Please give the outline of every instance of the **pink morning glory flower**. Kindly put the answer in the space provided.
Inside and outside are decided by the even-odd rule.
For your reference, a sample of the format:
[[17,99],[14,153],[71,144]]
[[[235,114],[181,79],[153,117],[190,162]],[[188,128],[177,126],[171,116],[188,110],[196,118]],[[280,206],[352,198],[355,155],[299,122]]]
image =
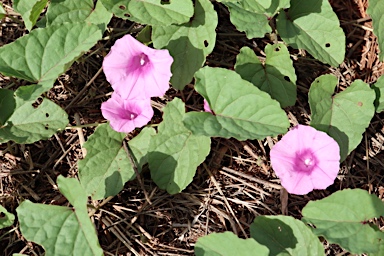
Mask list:
[[211,110],[208,102],[204,99],[204,103],[203,108],[204,106],[204,111],[207,112],[212,113],[212,110]]
[[326,133],[319,131],[312,127],[303,125],[298,125],[290,130],[279,142],[275,144],[270,153],[271,164],[277,176],[280,178],[282,186],[290,193],[300,195],[306,194],[310,192],[314,189],[324,189],[333,183],[339,171],[340,159],[340,151],[338,143]]
[[150,103],[150,98],[146,99],[124,99],[117,93],[113,91],[111,98],[107,101],[102,103],[101,108],[102,114],[106,119],[110,121],[110,125],[115,131],[128,133],[132,131],[136,128],[141,127],[147,124],[151,119],[154,113]]
[[104,58],[103,65],[104,72],[108,81],[116,92],[120,94],[123,99],[143,98],[158,97],[163,96],[169,88],[169,80],[172,75],[171,70],[173,59],[167,50],[159,50],[150,48],[138,41],[130,35],[127,35],[117,40],[108,55]]

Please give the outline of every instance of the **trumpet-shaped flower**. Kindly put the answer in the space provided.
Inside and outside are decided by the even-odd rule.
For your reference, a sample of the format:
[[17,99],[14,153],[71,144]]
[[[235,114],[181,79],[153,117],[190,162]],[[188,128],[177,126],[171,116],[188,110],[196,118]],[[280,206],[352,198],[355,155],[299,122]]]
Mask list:
[[310,126],[298,125],[290,130],[279,142],[275,144],[270,153],[271,164],[276,174],[280,178],[282,186],[290,193],[301,195],[309,193],[314,189],[324,189],[333,183],[339,171],[340,159],[340,151],[338,143],[326,133],[319,131]]
[[151,119],[154,113],[150,103],[150,99],[124,99],[117,93],[113,91],[111,98],[107,101],[102,103],[101,108],[102,114],[106,119],[110,121],[110,125],[115,131],[128,133],[132,131],[136,128],[141,127],[147,124]]
[[123,99],[146,98],[163,96],[169,88],[169,81],[172,74],[170,69],[173,61],[173,59],[167,50],[159,50],[150,48],[144,45],[131,36],[127,35],[116,41],[108,55],[104,58],[103,65],[103,69],[107,79],[114,89]]

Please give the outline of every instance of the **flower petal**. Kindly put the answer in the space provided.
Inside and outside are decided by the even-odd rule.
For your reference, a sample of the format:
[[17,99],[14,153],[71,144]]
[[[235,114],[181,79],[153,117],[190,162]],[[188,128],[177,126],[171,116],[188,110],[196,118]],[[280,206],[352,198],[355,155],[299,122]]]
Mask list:
[[173,59],[167,50],[159,50],[150,48],[141,43],[131,36],[127,35],[116,41],[109,54],[104,58],[103,65],[103,69],[107,79],[111,84],[114,90],[118,92],[123,99],[159,97],[163,96],[169,88],[169,81],[172,75],[171,70]]
[[338,173],[340,156],[339,146],[336,141],[325,133],[317,130],[310,126],[298,125],[290,130],[279,142],[275,144],[270,153],[271,164],[277,176],[280,178],[282,186],[290,193],[302,195],[308,193],[314,189],[324,189],[333,183]]
[[106,119],[110,121],[110,125],[115,131],[128,133],[132,131],[136,128],[141,127],[147,124],[151,119],[154,113],[152,108],[150,104],[150,99],[137,99],[129,100],[122,99],[118,93],[114,92],[109,100],[103,103],[101,107],[102,114]]

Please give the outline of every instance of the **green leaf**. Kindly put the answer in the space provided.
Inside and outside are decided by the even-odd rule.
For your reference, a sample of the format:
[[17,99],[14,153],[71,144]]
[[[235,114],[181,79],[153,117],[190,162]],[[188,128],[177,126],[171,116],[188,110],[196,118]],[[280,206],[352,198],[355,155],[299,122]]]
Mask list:
[[67,69],[79,55],[88,50],[102,37],[102,33],[97,26],[84,23],[67,23],[56,26],[52,26],[45,28],[35,29],[28,34],[11,43],[0,48],[0,72],[8,76],[12,76],[34,82],[43,82],[55,80],[61,74],[67,70]]
[[280,102],[282,107],[291,106],[295,104],[296,100],[296,75],[290,55],[286,46],[282,44],[277,44],[273,45],[267,45],[265,48],[266,58],[265,63],[261,63],[260,61],[253,51],[253,50],[247,47],[243,47],[238,55],[237,55],[235,68],[236,72],[240,74],[242,78],[252,83],[261,90],[270,94],[272,98]]
[[57,25],[67,22],[75,23],[78,22],[84,22],[86,18],[90,15],[94,7],[93,0],[84,0],[80,1],[76,0],[50,0],[50,4],[47,11],[46,16],[46,26]]
[[367,191],[360,189],[346,189],[332,194],[332,195],[320,200],[315,201],[311,201],[302,209],[303,221],[315,225],[313,232],[318,236],[323,236],[331,243],[336,243],[350,252],[354,254],[377,252],[379,249],[379,245],[383,245],[383,233],[372,227],[367,221],[373,218],[379,218],[384,215],[384,204],[377,196],[369,194]]
[[379,113],[383,111],[384,111],[384,76],[380,76],[376,82],[376,83],[372,85],[372,87],[375,91],[376,95],[376,98],[374,104],[376,108],[376,112]]
[[226,6],[228,2],[229,3],[236,4],[238,7],[250,12],[252,12],[256,14],[262,14],[270,18],[272,17],[283,8],[289,8],[290,4],[290,0],[256,0],[258,1],[252,0],[220,0],[217,2],[223,2]]
[[157,134],[154,128],[150,127],[146,127],[141,130],[140,134],[131,140],[130,140],[128,144],[132,152],[132,155],[133,159],[137,165],[139,172],[141,172],[143,166],[148,163],[148,156],[149,146],[153,136]]
[[33,203],[28,200],[24,201],[16,210],[19,218],[21,232],[26,239],[42,245],[46,251],[46,255],[75,255],[103,255],[103,251],[99,245],[95,229],[91,221],[88,216],[87,207],[87,196],[84,190],[76,179],[72,178],[66,178],[59,176],[57,181],[60,192],[64,195],[73,206],[73,208],[59,206],[39,204]]
[[304,223],[289,216],[257,216],[251,226],[250,225],[251,237],[259,243],[266,246],[270,251],[269,255],[273,256],[292,255],[290,256],[303,255],[312,255],[310,256],[324,255],[324,249],[317,236],[312,233],[309,227],[304,224]]
[[187,23],[181,25],[159,26],[153,26],[152,33],[152,39],[155,48],[167,48],[174,59],[174,61],[171,68],[173,76],[171,78],[171,83],[174,88],[182,90],[192,79],[195,72],[204,64],[206,56],[211,53],[215,45],[216,38],[216,34],[215,30],[218,22],[217,14],[209,0],[196,0],[194,14],[193,18]]
[[[123,141],[126,135],[125,133],[119,133],[113,130],[109,124],[102,124],[96,128],[95,132],[90,136],[88,140],[84,145],[87,150],[87,156],[78,162],[79,174],[79,178],[88,195],[90,195],[94,201],[118,194],[123,188],[126,182],[133,179],[136,175],[126,151],[123,146]],[[141,133],[129,142],[133,154],[132,156],[137,164],[139,171],[146,162],[146,157],[151,136],[155,134],[154,128],[144,128]]]
[[336,77],[332,75],[324,75],[317,78],[311,85],[309,93],[309,102],[312,115],[312,119],[310,125],[319,130],[327,133],[337,141],[340,147],[341,162],[343,161],[352,150],[356,148],[361,141],[362,135],[369,124],[375,112],[374,102],[375,98],[375,92],[367,84],[360,80],[353,82],[350,87],[339,93],[334,96],[335,87],[338,82]]
[[245,32],[248,39],[257,38],[262,38],[267,33],[272,32],[272,28],[269,26],[269,22],[268,17],[264,14],[245,9],[238,3],[224,3],[228,8],[230,12],[230,20],[232,24],[236,26],[237,30]]
[[225,232],[223,233],[213,233],[206,236],[200,237],[197,241],[194,248],[196,256],[202,256],[206,255],[213,256],[231,256],[235,255],[240,256],[254,256],[256,251],[258,256],[269,256],[269,250],[264,246],[260,244],[253,239],[241,239],[231,232]]
[[97,1],[95,8],[94,8],[90,14],[85,20],[87,22],[97,25],[102,32],[104,32],[106,29],[113,15],[105,8],[101,1]]
[[0,127],[0,143],[3,143],[12,140],[18,143],[28,144],[42,139],[46,139],[50,137],[59,130],[63,130],[68,123],[68,117],[66,112],[58,105],[47,99],[43,99],[40,105],[35,108],[33,104],[37,96],[41,94],[41,90],[45,90],[46,86],[40,85],[33,85],[29,86],[25,86],[21,87],[15,91],[15,107],[12,115],[9,117],[4,125]]
[[379,48],[380,49],[379,56],[380,60],[383,61],[384,59],[384,24],[382,18],[383,18],[384,6],[384,2],[380,0],[369,0],[369,5],[367,9],[367,13],[372,19],[373,27],[373,31],[376,36],[377,36]]
[[3,7],[2,3],[0,3],[0,20],[4,18],[5,16],[6,18],[7,13]]
[[226,69],[218,68],[204,67],[197,72],[195,76],[196,81],[195,88],[208,102],[215,115],[204,112],[190,112],[185,115],[184,121],[184,125],[195,134],[216,137],[221,137],[228,138],[233,137],[239,140],[256,139],[263,139],[268,136],[275,136],[281,134],[286,133],[289,126],[289,122],[285,113],[280,107],[279,103],[271,98],[267,93],[261,91],[256,87],[250,83],[244,80],[236,73]]
[[13,224],[15,217],[13,214],[8,212],[4,207],[0,205],[0,214],[1,212],[0,221],[0,229],[8,227],[13,225]]
[[49,0],[14,0],[13,3],[13,7],[16,12],[20,13],[24,21],[26,28],[30,31],[35,24],[40,15],[42,11],[45,7],[48,1]]
[[111,12],[117,16],[124,19],[129,19],[139,23],[153,25],[167,25],[184,23],[189,21],[193,14],[193,3],[189,0],[173,0],[168,2],[159,0],[144,0],[146,1],[138,0],[101,0],[104,6]]
[[14,97],[14,93],[12,90],[4,89],[0,89],[0,130],[2,125],[3,126],[15,110],[16,104]]
[[149,148],[148,161],[152,179],[161,189],[166,189],[171,194],[179,193],[190,184],[196,172],[196,168],[202,163],[210,151],[210,137],[194,135],[184,126],[182,121],[185,115],[185,105],[180,99],[175,98],[172,102],[168,103],[164,109],[163,120],[158,127],[158,134],[152,138]]
[[291,6],[288,12],[280,12],[277,19],[277,29],[282,39],[292,47],[298,49],[305,49],[314,57],[322,62],[327,63],[333,66],[337,66],[344,60],[345,50],[345,35],[339,25],[339,21],[331,6],[327,0],[308,0],[304,1],[298,0],[291,0]]

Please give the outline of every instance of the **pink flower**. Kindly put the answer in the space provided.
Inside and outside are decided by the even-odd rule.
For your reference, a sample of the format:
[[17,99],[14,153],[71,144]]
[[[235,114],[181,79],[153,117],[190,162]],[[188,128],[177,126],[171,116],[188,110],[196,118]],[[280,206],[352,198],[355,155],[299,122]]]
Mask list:
[[210,108],[209,104],[206,100],[205,98],[204,100],[204,107],[203,105],[204,109],[205,112],[213,113],[211,109]]
[[340,151],[338,143],[324,132],[319,131],[312,127],[303,125],[298,125],[290,130],[279,142],[275,144],[270,153],[271,164],[275,172],[280,179],[282,185],[289,193],[301,195],[309,193],[314,189],[324,189],[333,183],[339,171],[340,159]]
[[105,102],[103,102],[101,106],[102,114],[106,119],[110,121],[110,125],[115,131],[128,133],[132,131],[136,128],[141,127],[147,124],[151,119],[154,113],[150,103],[150,99],[130,99],[126,100],[120,97],[120,95],[114,92],[109,100]]
[[146,98],[163,96],[169,87],[169,81],[172,74],[170,70],[173,60],[168,51],[169,50],[159,50],[150,48],[144,45],[131,36],[127,35],[116,41],[108,55],[104,58],[103,65],[104,72],[108,81],[116,92],[120,94],[123,99]]

